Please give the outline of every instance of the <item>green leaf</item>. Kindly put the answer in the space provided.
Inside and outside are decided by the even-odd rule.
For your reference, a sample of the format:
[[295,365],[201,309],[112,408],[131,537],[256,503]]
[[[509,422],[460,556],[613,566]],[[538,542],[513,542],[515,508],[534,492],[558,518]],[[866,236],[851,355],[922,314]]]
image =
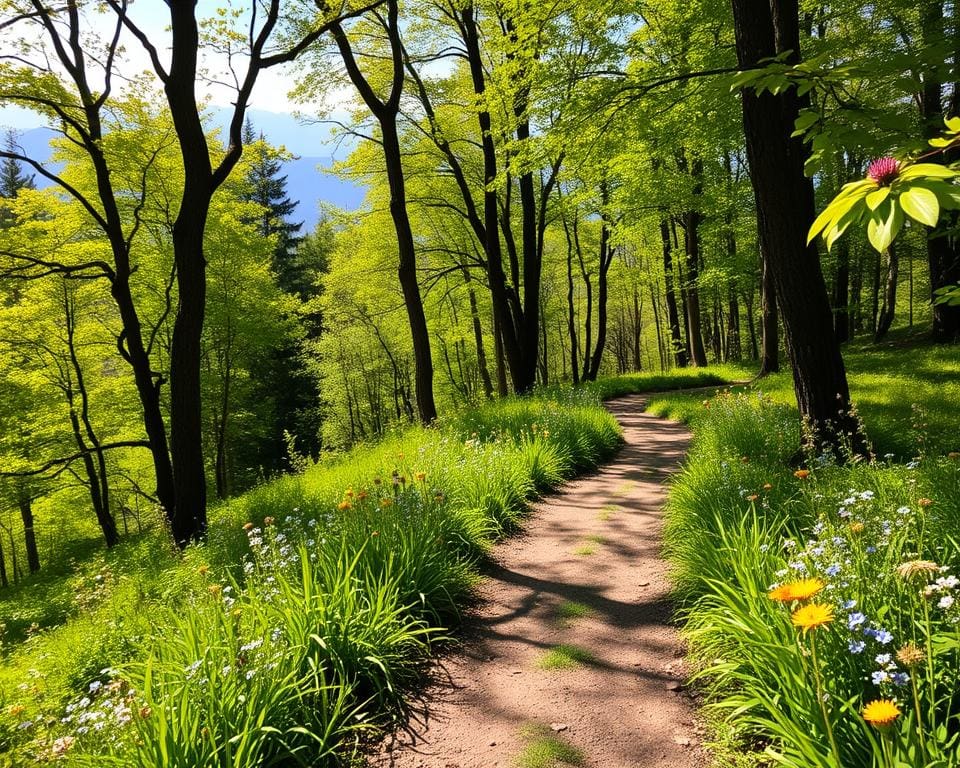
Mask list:
[[867,207],[872,211],[876,210],[887,198],[890,193],[890,187],[881,187],[876,190],[867,194],[865,199]]
[[935,193],[921,186],[914,186],[902,192],[899,196],[899,203],[905,213],[915,220],[930,227],[935,227],[939,219],[940,205]]
[[946,118],[944,122],[948,130],[954,133],[960,133],[960,117],[953,117],[951,118]]
[[867,230],[868,239],[875,249],[882,253],[886,251],[895,238],[902,226],[904,218],[900,207],[888,201],[879,209],[873,213],[868,223]]
[[958,172],[942,165],[931,163],[921,163],[908,166],[899,173],[899,180],[908,180],[920,177],[941,178],[954,178],[958,176]]

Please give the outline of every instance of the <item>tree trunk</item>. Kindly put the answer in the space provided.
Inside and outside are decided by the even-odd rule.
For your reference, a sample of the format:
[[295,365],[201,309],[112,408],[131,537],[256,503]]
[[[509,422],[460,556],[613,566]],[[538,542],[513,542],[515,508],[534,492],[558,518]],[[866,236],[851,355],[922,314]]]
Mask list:
[[[684,240],[686,257],[685,264],[686,279],[685,284],[685,296],[688,324],[688,332],[691,360],[696,367],[704,367],[708,365],[704,344],[701,323],[701,312],[698,279],[700,256],[700,241],[699,228],[703,215],[697,210],[688,210],[683,217]],[[691,174],[695,181],[694,194],[699,195],[702,191],[702,160],[695,158],[691,165]]]
[[399,261],[398,274],[404,298],[413,343],[415,370],[416,398],[420,422],[427,424],[435,420],[437,415],[433,391],[433,367],[428,328],[416,273],[416,255],[412,231],[407,210],[401,152],[395,118],[381,121],[384,155],[391,192],[390,210],[398,239]]
[[728,290],[728,332],[726,348],[727,352],[726,359],[730,361],[738,361],[742,360],[741,326],[739,302],[737,292],[734,286],[730,286]]
[[[18,489],[18,504],[24,532],[24,542],[29,572],[34,573],[40,570],[40,561],[36,538],[32,505],[32,497],[22,484]],[[16,569],[16,562],[14,558],[14,569]]]
[[779,356],[779,335],[777,302],[776,293],[772,276],[772,271],[769,265],[769,259],[762,256],[761,304],[762,348],[760,369],[758,376],[763,376],[780,371]]
[[897,249],[892,243],[887,251],[887,272],[882,306],[878,319],[874,341],[878,342],[887,334],[895,317],[897,289],[899,274],[899,258]]
[[509,394],[506,366],[504,358],[504,348],[499,319],[495,315],[494,320],[494,334],[497,384],[497,395],[503,398]]
[[666,219],[661,219],[660,226],[665,282],[665,298],[670,329],[670,337],[674,358],[675,365],[680,368],[686,367],[688,363],[686,348],[681,333],[677,299],[674,287],[674,274],[672,256],[672,242],[669,224]]
[[[608,273],[616,250],[610,245],[610,224],[606,211],[602,209],[601,214],[602,224],[599,251],[598,287],[597,304],[597,337],[590,364],[587,377],[589,381],[595,381],[598,375],[606,342],[607,329],[608,297]],[[601,186],[601,205],[605,209],[609,199],[607,183],[603,182]]]
[[[940,288],[960,283],[960,250],[954,236],[947,236],[942,228],[927,230],[927,248],[933,316],[932,337],[935,342],[948,343],[960,340],[960,306],[950,306],[935,303],[935,292]],[[924,137],[929,139],[939,135],[943,128],[942,82],[934,66],[929,64],[923,74],[923,87],[920,96],[920,107]],[[929,49],[936,49],[943,44],[945,35],[942,0],[923,0],[921,7],[921,28],[923,47]]]
[[576,323],[575,286],[573,272],[573,257],[575,246],[564,210],[561,206],[561,217],[567,244],[567,256],[566,260],[567,276],[567,326],[570,343],[570,356],[572,376],[572,381],[575,386],[580,383],[579,343]]
[[[742,98],[745,140],[757,206],[762,248],[772,276],[794,373],[794,386],[800,413],[811,433],[812,447],[816,452],[829,451],[842,462],[850,451],[856,455],[869,455],[869,449],[857,419],[851,412],[845,366],[833,332],[832,314],[815,243],[805,247],[807,229],[816,216],[812,182],[804,174],[805,148],[800,138],[791,136],[802,102],[793,88],[776,95],[743,89]],[[732,0],[738,61],[741,70],[752,69],[781,52],[790,64],[798,62],[800,48],[797,4],[788,0]]]
[[476,294],[473,287],[469,269],[465,267],[461,271],[468,289],[468,296],[475,343],[477,354],[477,363],[485,397],[489,400],[493,395],[493,388],[488,366],[483,337],[483,332]]

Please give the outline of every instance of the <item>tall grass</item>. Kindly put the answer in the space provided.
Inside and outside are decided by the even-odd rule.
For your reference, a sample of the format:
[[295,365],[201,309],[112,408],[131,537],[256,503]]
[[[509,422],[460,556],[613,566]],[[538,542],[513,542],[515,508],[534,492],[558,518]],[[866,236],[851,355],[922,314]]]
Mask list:
[[[55,759],[79,765],[201,766],[322,765],[346,761],[362,735],[404,717],[406,693],[428,653],[456,624],[478,578],[479,567],[492,541],[518,526],[531,499],[606,458],[620,443],[619,427],[589,391],[498,401],[455,416],[433,428],[414,428],[267,484],[212,511],[209,541],[178,556],[164,546],[151,569],[123,571],[128,560],[116,559],[82,609],[64,625],[36,633],[13,649],[4,664],[0,722],[0,764],[33,765]],[[151,555],[142,542],[134,551],[139,558]]]
[[[694,426],[695,439],[686,466],[672,487],[668,508],[667,547],[697,678],[712,710],[724,716],[734,737],[776,765],[834,768],[838,766],[952,766],[960,764],[960,699],[960,596],[954,576],[960,566],[960,544],[956,533],[960,515],[960,457],[927,454],[905,466],[885,460],[845,467],[826,466],[797,470],[799,435],[795,410],[760,394],[724,394],[693,406],[689,397],[683,404]],[[866,705],[879,700],[893,703],[899,713],[889,725],[879,725]],[[821,612],[819,620],[805,625],[801,607]]]

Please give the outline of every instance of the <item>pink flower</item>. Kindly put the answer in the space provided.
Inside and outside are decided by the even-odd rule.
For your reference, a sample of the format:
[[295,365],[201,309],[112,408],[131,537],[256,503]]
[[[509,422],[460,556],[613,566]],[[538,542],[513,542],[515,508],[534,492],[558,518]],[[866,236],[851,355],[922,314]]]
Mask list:
[[898,177],[900,170],[900,165],[899,161],[891,157],[883,157],[874,160],[869,164],[867,176],[881,187],[888,186]]

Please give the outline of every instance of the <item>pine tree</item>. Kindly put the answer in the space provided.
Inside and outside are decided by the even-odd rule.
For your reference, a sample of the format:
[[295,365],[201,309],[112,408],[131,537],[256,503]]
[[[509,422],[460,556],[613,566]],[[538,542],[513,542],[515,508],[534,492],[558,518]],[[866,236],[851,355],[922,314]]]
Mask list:
[[[19,162],[11,158],[4,158],[0,164],[0,198],[14,199],[19,191],[25,189],[35,189],[34,175],[25,175]],[[0,205],[0,229],[14,225],[15,218],[11,210],[5,206]],[[5,133],[4,144],[4,149],[12,153],[17,152],[17,135],[15,131],[10,130]]]
[[271,266],[277,277],[277,283],[285,292],[298,295],[303,299],[307,298],[312,287],[312,280],[296,251],[304,236],[299,235],[303,222],[295,223],[289,219],[298,204],[289,199],[286,188],[287,175],[280,175],[282,165],[277,153],[266,144],[262,131],[258,138],[249,117],[244,128],[244,142],[250,149],[253,158],[248,177],[251,189],[249,199],[261,206],[263,211],[259,226],[263,236],[276,236],[278,240]]

